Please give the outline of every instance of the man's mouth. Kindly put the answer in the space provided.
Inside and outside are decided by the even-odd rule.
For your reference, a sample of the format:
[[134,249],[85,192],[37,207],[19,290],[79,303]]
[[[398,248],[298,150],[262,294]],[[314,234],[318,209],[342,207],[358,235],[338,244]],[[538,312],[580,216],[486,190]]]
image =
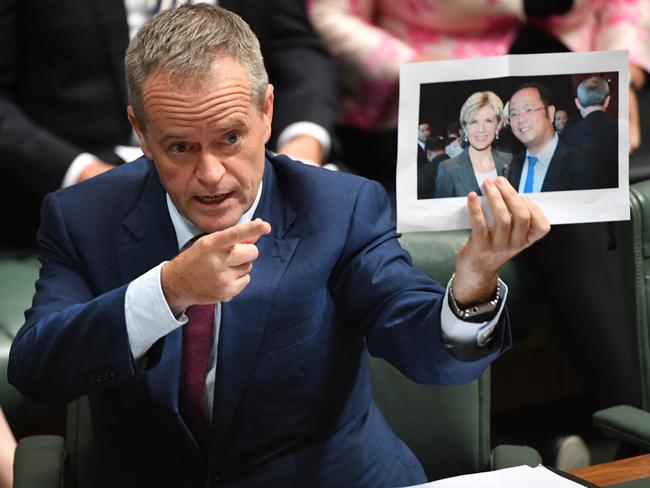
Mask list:
[[197,196],[196,198],[203,203],[210,204],[219,203],[226,199],[227,198],[233,193],[230,192],[228,193],[222,193],[214,195],[209,195]]

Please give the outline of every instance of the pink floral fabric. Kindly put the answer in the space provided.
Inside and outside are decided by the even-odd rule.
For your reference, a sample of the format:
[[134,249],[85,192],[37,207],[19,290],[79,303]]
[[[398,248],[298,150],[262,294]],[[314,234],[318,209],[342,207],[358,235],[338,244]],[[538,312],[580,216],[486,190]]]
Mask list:
[[[307,0],[308,13],[314,26],[332,53],[345,63],[346,84],[341,116],[344,123],[365,129],[396,127],[397,83],[400,64],[420,60],[469,58],[506,54],[521,25],[526,21],[522,0]],[[650,72],[650,0],[574,0],[573,8],[566,14],[535,20],[534,24],[553,35],[574,51],[626,49],[630,51],[630,61]]]

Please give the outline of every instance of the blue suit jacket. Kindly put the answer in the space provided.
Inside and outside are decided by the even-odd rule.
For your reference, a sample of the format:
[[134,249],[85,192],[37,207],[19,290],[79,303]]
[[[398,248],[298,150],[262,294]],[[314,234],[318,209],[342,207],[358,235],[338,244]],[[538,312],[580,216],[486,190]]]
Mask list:
[[10,381],[29,397],[45,402],[67,402],[85,394],[89,395],[93,421],[96,486],[206,486],[206,480],[218,480],[226,486],[318,486],[373,487],[402,485],[424,481],[424,474],[411,452],[391,431],[371,399],[366,352],[384,357],[416,381],[446,384],[471,381],[511,342],[505,316],[490,347],[478,353],[476,361],[458,361],[441,342],[438,322],[444,289],[411,266],[409,256],[399,247],[390,218],[389,202],[380,186],[365,179],[314,168],[280,157],[269,157],[266,163],[262,196],[255,215],[272,223],[272,233],[258,240],[259,257],[254,263],[250,286],[222,308],[211,442],[208,451],[202,452],[177,411],[182,332],[178,329],[158,341],[148,353],[146,367],[137,369],[131,356],[124,318],[124,299],[128,282],[177,253],[177,243],[165,203],[165,195],[152,162],[141,159],[79,185],[49,195],[44,202],[39,237],[43,264],[34,302],[12,347],[9,370]]

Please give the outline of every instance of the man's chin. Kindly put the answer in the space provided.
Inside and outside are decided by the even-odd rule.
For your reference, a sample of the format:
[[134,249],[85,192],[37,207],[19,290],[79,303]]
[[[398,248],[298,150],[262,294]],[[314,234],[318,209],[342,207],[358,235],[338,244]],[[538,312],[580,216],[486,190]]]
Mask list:
[[192,215],[190,219],[198,228],[207,233],[211,233],[223,230],[233,226],[238,222],[243,212],[239,213],[231,210],[227,212],[207,214],[204,212]]

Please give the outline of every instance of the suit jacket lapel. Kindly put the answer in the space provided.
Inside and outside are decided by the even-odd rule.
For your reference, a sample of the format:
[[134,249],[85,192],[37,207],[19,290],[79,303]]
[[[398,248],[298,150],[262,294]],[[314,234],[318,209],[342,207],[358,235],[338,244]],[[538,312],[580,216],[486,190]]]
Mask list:
[[566,179],[566,174],[568,170],[565,160],[567,152],[566,146],[559,140],[558,144],[550,162],[549,167],[545,176],[541,191],[556,191],[563,188],[562,182]]
[[250,283],[244,291],[230,302],[222,304],[222,312],[218,351],[212,429],[213,449],[218,450],[223,445],[234,414],[246,383],[255,364],[257,354],[270,313],[278,284],[296,249],[299,239],[286,237],[287,232],[295,219],[295,212],[278,187],[275,171],[267,160],[265,170],[263,191],[255,216],[268,221],[272,227],[272,233],[261,238],[257,243],[260,255],[253,265]]
[[95,13],[95,17],[98,24],[98,35],[107,49],[110,62],[117,88],[122,98],[125,107],[128,103],[128,99],[124,80],[125,76],[124,63],[124,55],[129,42],[129,35],[126,11],[123,0],[87,0]]
[[[140,200],[123,222],[123,232],[116,238],[123,283],[131,281],[162,262],[173,258],[178,252],[176,237],[167,209],[165,192],[153,167],[153,163],[149,161],[150,168]],[[169,415],[176,416],[178,408],[178,384],[180,371],[181,343],[181,330],[177,329],[158,341],[147,354],[147,371],[145,375],[152,404],[158,412],[162,411],[165,416]]]

